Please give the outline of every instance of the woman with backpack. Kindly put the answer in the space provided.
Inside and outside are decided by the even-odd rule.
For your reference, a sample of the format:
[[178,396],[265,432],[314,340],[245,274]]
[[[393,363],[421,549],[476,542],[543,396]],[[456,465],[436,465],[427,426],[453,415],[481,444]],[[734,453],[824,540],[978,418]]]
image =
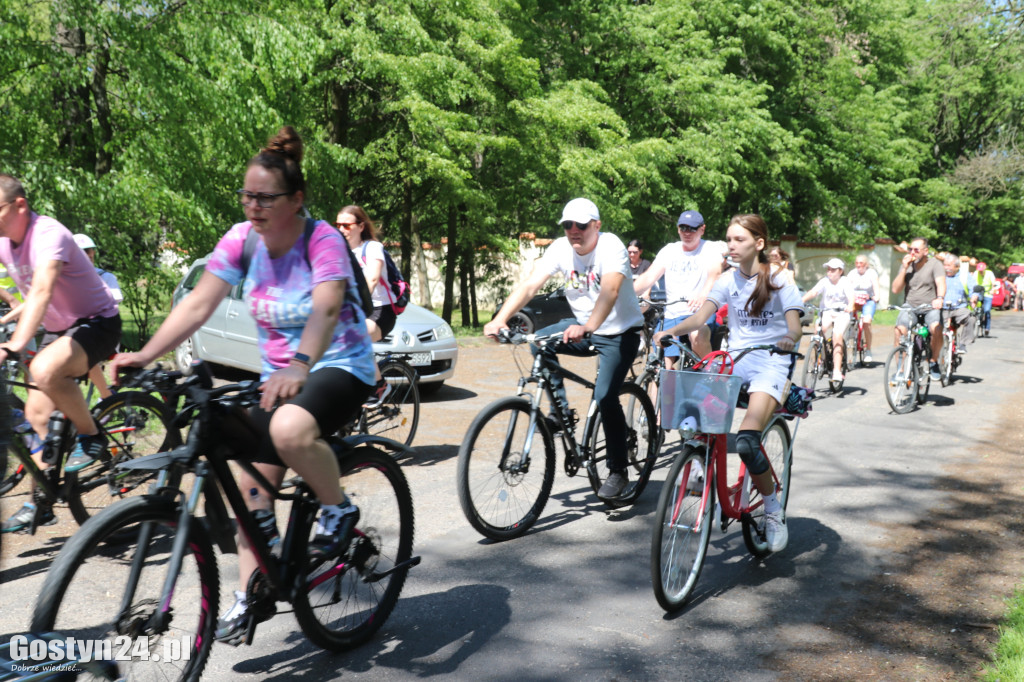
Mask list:
[[[355,205],[349,205],[340,210],[335,224],[345,238],[363,269],[363,273],[370,291],[373,304],[373,312],[367,316],[366,323],[371,340],[375,342],[380,341],[391,332],[396,323],[397,313],[394,307],[395,299],[392,289],[392,283],[388,280],[384,247],[376,237],[374,224],[362,207]],[[384,400],[390,391],[390,386],[382,379],[378,368],[376,376],[376,385],[374,393],[366,404],[372,406]]]

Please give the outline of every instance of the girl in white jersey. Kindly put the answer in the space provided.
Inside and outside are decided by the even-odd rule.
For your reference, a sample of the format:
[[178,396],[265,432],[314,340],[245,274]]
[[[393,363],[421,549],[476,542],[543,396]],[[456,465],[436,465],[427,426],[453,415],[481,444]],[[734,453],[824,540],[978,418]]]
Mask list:
[[[739,266],[718,278],[705,303],[696,313],[671,329],[656,335],[655,343],[665,334],[684,335],[706,322],[721,305],[729,304],[730,348],[740,349],[758,344],[773,344],[782,350],[791,350],[798,344],[802,334],[800,318],[803,309],[797,288],[772,272],[765,250],[768,238],[765,222],[758,214],[741,214],[733,217],[726,233],[730,259]],[[732,372],[749,382],[749,405],[737,436],[737,449],[764,500],[767,541],[772,552],[785,549],[788,539],[784,510],[775,495],[775,484],[766,459],[760,449],[761,431],[780,404],[795,361],[794,356],[772,355],[765,351],[755,351],[744,355]]]
[[802,297],[805,302],[821,294],[821,315],[822,333],[826,336],[831,332],[833,347],[833,381],[839,382],[843,381],[842,364],[844,345],[843,337],[850,323],[855,300],[855,296],[852,283],[844,275],[844,262],[834,256],[824,264],[827,274],[809,291]]

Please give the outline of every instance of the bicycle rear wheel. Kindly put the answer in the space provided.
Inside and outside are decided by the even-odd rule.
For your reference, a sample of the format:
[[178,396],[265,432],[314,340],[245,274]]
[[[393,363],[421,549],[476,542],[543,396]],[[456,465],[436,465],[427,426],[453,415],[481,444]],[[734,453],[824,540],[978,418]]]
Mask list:
[[412,442],[416,433],[420,410],[420,399],[417,373],[405,363],[392,361],[381,365],[380,369],[382,377],[390,385],[391,391],[379,405],[363,408],[359,423],[359,432],[368,434],[386,437],[409,446]]
[[885,383],[885,396],[892,410],[898,414],[903,414],[912,410],[916,402],[918,386],[916,374],[916,366],[911,360],[910,354],[904,346],[898,346],[892,350],[886,361],[884,377]]
[[[776,483],[776,496],[784,511],[787,507],[790,490],[791,468],[792,461],[791,436],[784,420],[777,418],[772,420],[762,434],[761,446],[770,464]],[[750,512],[743,517],[743,538],[748,549],[755,558],[763,558],[770,554],[765,533],[765,512],[761,495],[747,472],[743,483],[747,488]]]
[[296,618],[303,631],[312,642],[325,649],[337,652],[357,646],[368,640],[384,623],[396,605],[411,565],[414,528],[414,513],[411,493],[401,468],[393,458],[375,448],[361,447],[340,456],[339,462],[341,479],[346,495],[358,507],[360,515],[352,542],[345,555],[330,561],[309,561],[298,580],[293,604]]
[[508,540],[522,535],[536,522],[544,508],[553,484],[555,461],[555,447],[545,421],[541,418],[531,425],[531,404],[523,398],[511,397],[498,400],[485,408],[473,421],[460,447],[457,474],[459,501],[465,516],[473,528],[486,537],[495,540]]
[[[634,504],[647,485],[656,460],[660,441],[654,409],[647,394],[636,384],[623,383],[619,392],[619,401],[625,417],[626,439],[626,457],[630,481],[620,495],[612,499],[601,499],[608,507],[617,508]],[[601,412],[596,412],[590,423],[589,432],[584,434],[584,441],[590,448],[591,461],[587,466],[588,478],[596,494],[610,473],[608,466],[608,446]]]
[[802,385],[812,391],[815,387],[819,376],[822,372],[822,365],[821,346],[819,342],[812,340],[808,349],[805,359],[802,374]]
[[[663,609],[669,612],[679,610],[687,603],[699,578],[706,555],[713,523],[715,492],[714,476],[707,448],[687,445],[673,463],[659,497],[651,546],[651,578],[656,599]],[[689,484],[699,464],[705,474],[699,483]]]
[[159,472],[138,470],[129,472],[115,470],[116,463],[181,446],[181,433],[171,425],[172,417],[161,400],[148,393],[140,391],[120,391],[101,401],[92,411],[93,416],[111,439],[108,447],[111,459],[106,462],[98,460],[80,471],[65,473],[68,489],[68,505],[77,523],[84,524],[89,517],[116,500],[148,492],[148,484]]
[[[198,680],[207,661],[213,638],[219,594],[219,577],[213,548],[200,522],[192,517],[188,544],[168,605],[160,604],[179,516],[174,500],[160,496],[134,497],[104,510],[68,540],[51,567],[37,599],[30,626],[33,632],[59,631],[63,635],[81,640],[110,642],[114,652],[131,653],[130,660],[119,662],[121,679]],[[164,609],[169,620],[165,626],[155,631],[151,618]],[[134,560],[141,570],[134,590],[128,587]],[[140,545],[143,527],[152,536]],[[118,542],[123,537],[133,537],[131,543]],[[132,644],[128,652],[121,648],[126,644]],[[122,599],[130,603],[122,609]]]

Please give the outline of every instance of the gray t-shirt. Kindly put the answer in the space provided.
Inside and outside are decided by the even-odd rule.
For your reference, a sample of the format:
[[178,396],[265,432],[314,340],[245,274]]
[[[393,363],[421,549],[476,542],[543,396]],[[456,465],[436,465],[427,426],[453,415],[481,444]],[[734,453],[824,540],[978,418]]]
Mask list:
[[937,297],[936,278],[945,279],[945,271],[941,263],[935,258],[929,258],[923,265],[919,263],[911,263],[907,268],[905,275],[905,301],[907,305],[916,306],[929,305]]

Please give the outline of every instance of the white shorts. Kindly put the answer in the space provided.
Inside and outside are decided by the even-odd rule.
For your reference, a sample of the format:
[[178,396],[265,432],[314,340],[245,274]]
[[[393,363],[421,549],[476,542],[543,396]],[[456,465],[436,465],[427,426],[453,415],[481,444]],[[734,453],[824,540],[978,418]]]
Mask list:
[[851,321],[851,317],[850,313],[844,311],[824,310],[821,317],[822,327],[823,331],[835,326],[831,331],[832,338],[841,337],[846,331]]
[[781,404],[791,373],[796,361],[796,356],[786,355],[773,355],[764,350],[758,350],[745,355],[733,369],[733,375],[743,377],[744,381],[749,383],[748,393],[767,393]]

